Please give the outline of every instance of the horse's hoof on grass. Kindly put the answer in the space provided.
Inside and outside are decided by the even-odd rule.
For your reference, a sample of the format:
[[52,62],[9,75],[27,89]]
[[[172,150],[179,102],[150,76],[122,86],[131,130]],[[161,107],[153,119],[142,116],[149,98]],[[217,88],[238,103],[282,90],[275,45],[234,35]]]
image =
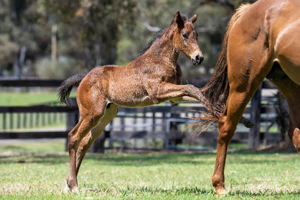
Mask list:
[[69,187],[67,183],[66,186],[64,189],[64,193],[67,193],[65,194],[70,193],[79,193],[79,190],[77,186],[72,188]]
[[216,189],[216,195],[219,196],[225,196],[228,192],[223,188],[219,188],[221,189]]
[[70,192],[71,192],[71,190],[68,185],[67,183],[63,191],[65,194],[66,194]]
[[74,193],[79,193],[79,191],[78,187],[73,187],[75,188],[72,188],[71,192]]

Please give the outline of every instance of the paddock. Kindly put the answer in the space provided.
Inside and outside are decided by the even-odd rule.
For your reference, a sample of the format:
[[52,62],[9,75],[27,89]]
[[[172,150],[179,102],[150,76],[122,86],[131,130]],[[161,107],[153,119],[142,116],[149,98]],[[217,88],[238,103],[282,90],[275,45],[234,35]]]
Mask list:
[[[193,118],[199,117],[199,111],[206,109],[200,104],[182,104],[176,105],[165,104],[158,106],[147,107],[141,108],[126,108],[120,107],[119,112],[115,120],[106,127],[105,135],[107,136],[98,141],[97,145],[92,148],[91,152],[103,152],[105,147],[106,150],[114,149],[118,151],[135,150],[190,150],[194,149],[203,150],[208,148],[195,148],[195,145],[209,146],[209,149],[213,149],[216,144],[217,133],[215,129],[208,130],[200,135],[193,134],[192,130],[183,131],[188,125],[194,122]],[[26,106],[0,106],[0,137],[2,140],[11,139],[36,139],[67,138],[67,132],[77,123],[79,116],[76,102],[73,98],[71,104],[67,106],[61,105],[56,101],[46,102],[42,104]],[[282,135],[280,133],[279,126],[276,122],[276,117],[282,114],[278,112],[278,100],[275,95],[277,91],[269,82],[264,82],[261,92],[260,97],[252,101],[247,108],[244,114],[245,118],[251,119],[256,124],[256,128],[248,129],[240,125],[237,134],[233,137],[233,142],[246,144],[250,148],[256,148],[260,145],[278,144],[282,139]],[[47,89],[51,91],[61,84],[62,80],[13,80],[1,79],[0,84],[3,88],[8,88],[18,87],[26,90],[38,88]],[[194,83],[198,87],[202,87],[205,83]],[[263,117],[255,117],[257,112],[261,113]],[[144,145],[155,142],[158,145]],[[250,106],[255,103],[255,107]],[[256,109],[258,105],[261,109]],[[181,148],[183,143],[185,148]],[[103,144],[106,139],[106,145]]]
[[[14,151],[17,146],[24,153],[2,153],[4,147],[0,145],[1,150],[0,157],[0,169],[1,173],[0,194],[0,199],[47,199],[121,199],[216,199],[215,194],[210,182],[215,159],[215,152],[158,153],[138,154],[88,154],[83,163],[81,174],[86,175],[79,178],[81,188],[80,194],[63,194],[65,172],[67,172],[68,156],[63,150],[64,141],[52,143],[27,144],[6,146],[4,151]],[[229,175],[227,181],[228,196],[222,197],[222,199],[294,199],[300,194],[299,185],[300,173],[299,169],[300,161],[297,154],[286,154],[282,153],[274,154],[263,152],[238,152],[228,154],[228,166],[224,172]],[[32,146],[37,150],[41,153],[32,153]]]

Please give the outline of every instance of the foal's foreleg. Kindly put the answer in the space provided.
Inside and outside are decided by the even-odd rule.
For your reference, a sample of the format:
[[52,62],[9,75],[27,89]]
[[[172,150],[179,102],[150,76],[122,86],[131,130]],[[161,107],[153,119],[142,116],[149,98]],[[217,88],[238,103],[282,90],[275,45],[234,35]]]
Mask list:
[[205,98],[199,89],[192,85],[179,85],[168,83],[162,83],[159,87],[156,97],[159,101],[165,101],[169,100],[175,103],[186,102],[205,102],[206,100]]
[[104,130],[107,124],[109,124],[112,119],[117,115],[118,110],[118,106],[114,104],[109,104],[107,107],[103,116],[98,123],[95,128],[92,129],[82,140],[77,151],[76,156],[76,173],[78,176],[78,172],[83,159],[86,153],[91,146],[94,142],[101,134]]

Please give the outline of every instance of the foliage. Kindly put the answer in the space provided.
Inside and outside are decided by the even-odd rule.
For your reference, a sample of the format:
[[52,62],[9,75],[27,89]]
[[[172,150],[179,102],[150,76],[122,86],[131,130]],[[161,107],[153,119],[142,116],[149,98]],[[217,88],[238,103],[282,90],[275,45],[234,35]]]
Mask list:
[[71,76],[75,73],[79,73],[80,71],[80,67],[76,62],[76,60],[71,58],[65,57],[60,57],[59,59],[55,61],[51,61],[50,59],[46,58],[37,61],[35,65],[37,76],[43,79],[63,79],[67,76]]
[[41,3],[45,8],[46,13],[49,15],[53,15],[56,20],[60,25],[60,28],[64,28],[63,25],[72,30],[71,38],[76,40],[78,44],[76,50],[80,50],[75,54],[83,54],[84,65],[89,68],[98,65],[110,64],[115,63],[116,57],[116,47],[120,34],[119,25],[126,22],[126,24],[134,24],[135,16],[134,14],[135,2],[131,0],[102,1],[92,0],[93,1],[80,0],[72,1],[72,3],[68,1],[41,1]]
[[[205,61],[201,67],[193,68],[189,60],[183,56],[179,58],[183,70],[184,79],[208,79],[217,59],[226,25],[235,8],[245,2],[251,2],[255,0],[196,0],[186,1],[164,0],[147,0],[143,1],[129,0],[102,1],[94,0],[68,0],[64,1],[48,0],[29,0],[25,1],[15,0],[0,0],[0,18],[1,22],[0,31],[0,74],[13,74],[13,65],[19,62],[21,48],[26,46],[26,53],[25,62],[19,66],[24,69],[23,76],[38,76],[42,74],[36,70],[49,71],[49,64],[37,67],[42,61],[57,62],[53,57],[49,60],[51,54],[59,59],[64,58],[72,63],[64,66],[76,65],[79,71],[87,71],[97,65],[114,64],[124,65],[137,57],[143,48],[155,33],[152,31],[167,27],[173,18],[175,12],[179,10],[190,17],[194,14],[198,14],[197,28],[199,32],[199,44],[205,56]],[[62,70],[44,78],[66,78],[69,74],[69,70]],[[50,38],[57,38],[57,47],[53,46],[54,41]],[[57,26],[57,32],[52,32],[54,26]],[[41,69],[43,67],[48,69]]]

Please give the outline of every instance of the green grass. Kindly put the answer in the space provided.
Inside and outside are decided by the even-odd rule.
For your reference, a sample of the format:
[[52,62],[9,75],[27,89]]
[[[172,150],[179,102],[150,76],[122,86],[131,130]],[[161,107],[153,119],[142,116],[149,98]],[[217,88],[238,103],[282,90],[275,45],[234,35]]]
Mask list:
[[1,152],[5,152],[22,153],[47,153],[49,152],[54,153],[63,152],[65,148],[65,140],[63,139],[59,139],[48,141],[45,139],[44,141],[36,142],[26,142],[26,140],[22,140],[24,141],[17,143],[19,142],[11,143],[13,144],[0,145],[0,154],[1,156]]
[[30,93],[24,92],[17,93],[7,92],[1,92],[0,94],[1,96],[0,101],[0,105],[3,106],[23,106],[39,104],[47,102],[56,101],[58,100],[57,94],[54,92],[35,92]]
[[[0,92],[0,97],[1,95],[0,102],[0,106],[27,106],[32,105],[41,104],[49,102],[58,101],[58,97],[57,92]],[[70,96],[74,97],[76,96],[76,92],[72,92]]]
[[[62,192],[65,185],[65,178],[68,172],[68,155],[59,153],[38,153],[20,154],[16,156],[5,156],[0,156],[0,199],[212,199],[216,198],[211,182],[211,177],[214,169],[215,153],[170,153],[142,154],[106,154],[102,155],[94,154],[87,154],[78,177],[80,194],[66,194]],[[227,158],[227,164],[225,172],[228,194],[220,199],[299,199],[300,191],[300,157],[296,154],[243,153],[230,153]],[[44,143],[39,146],[33,147],[32,152],[56,152],[64,146],[63,140],[51,145]],[[22,148],[29,153],[29,146],[24,146],[31,144],[21,144]],[[7,151],[12,151],[12,147],[7,147]],[[41,150],[42,146],[47,147],[45,151]],[[6,151],[2,147],[1,152]]]

